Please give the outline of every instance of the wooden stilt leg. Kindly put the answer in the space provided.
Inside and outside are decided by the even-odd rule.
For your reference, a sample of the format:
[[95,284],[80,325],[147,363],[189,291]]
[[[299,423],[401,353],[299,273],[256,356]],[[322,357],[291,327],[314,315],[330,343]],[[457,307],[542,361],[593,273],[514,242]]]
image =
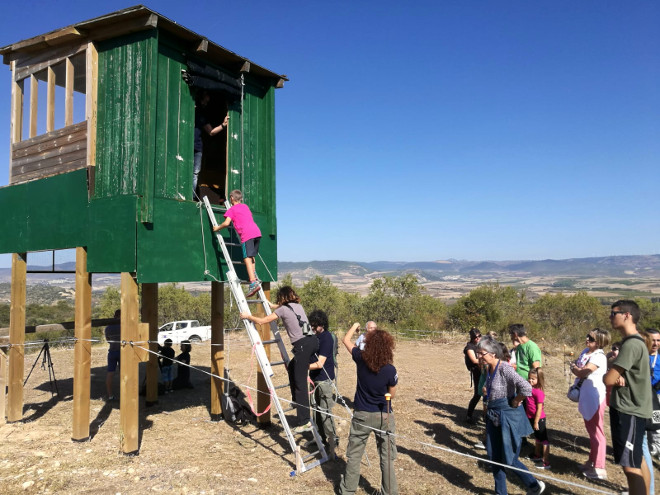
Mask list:
[[139,447],[139,399],[138,395],[139,379],[139,357],[130,342],[138,340],[139,309],[137,284],[131,273],[123,272],[121,276],[121,336],[122,344],[120,358],[120,449],[125,454],[137,454]]
[[[223,376],[224,370],[224,284],[219,282],[212,282],[211,303],[211,371],[214,375]],[[211,416],[213,420],[219,420],[222,414],[221,401],[221,397],[224,391],[224,382],[217,378],[211,377]]]
[[90,434],[90,403],[91,381],[91,275],[87,271],[87,252],[85,248],[79,247],[76,251],[75,329],[75,337],[77,338],[74,349],[74,376],[72,441],[83,441],[88,439]]
[[[155,353],[158,349],[157,341],[158,329],[158,283],[146,283],[142,285],[142,322],[149,323],[149,349]],[[150,406],[158,403],[158,359],[156,354],[149,353],[146,374],[146,406]]]
[[7,418],[9,422],[21,421],[23,415],[23,403],[24,355],[26,308],[25,309],[26,297],[27,253],[14,253],[12,257],[10,320],[10,341],[8,379]]
[[[257,387],[258,391],[257,406],[257,411],[260,412],[264,411],[270,403],[270,398],[269,393],[261,368],[258,368],[257,377]],[[261,337],[262,341],[271,340],[270,324],[264,325],[256,325]],[[264,414],[258,417],[258,423],[262,426],[269,424],[271,420],[270,410]],[[270,300],[270,283],[262,283],[263,289],[266,299]],[[255,316],[263,317],[265,314],[263,307],[260,303],[255,309]],[[265,346],[265,351],[269,361],[271,360],[271,346]]]

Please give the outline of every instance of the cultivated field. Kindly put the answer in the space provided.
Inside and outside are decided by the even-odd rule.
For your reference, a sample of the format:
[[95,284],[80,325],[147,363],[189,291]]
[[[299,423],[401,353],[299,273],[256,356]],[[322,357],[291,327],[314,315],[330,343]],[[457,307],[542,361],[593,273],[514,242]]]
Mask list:
[[[333,494],[345,466],[344,456],[349,424],[341,421],[339,458],[300,476],[289,477],[293,462],[281,429],[276,424],[265,431],[249,425],[241,428],[209,420],[209,376],[193,372],[194,389],[161,396],[158,405],[147,409],[141,404],[141,440],[139,456],[127,457],[119,453],[119,404],[103,402],[106,346],[93,347],[92,376],[92,439],[86,443],[71,442],[73,350],[56,348],[52,353],[61,399],[51,398],[48,374],[37,365],[26,386],[24,422],[0,426],[0,490],[4,493],[64,493],[127,494],[150,493],[219,494]],[[463,364],[462,343],[416,342],[399,341],[395,356],[400,382],[393,404],[396,414],[399,453],[395,467],[401,494],[443,494],[492,493],[493,477],[482,462],[433,447],[439,447],[484,457],[485,452],[472,449],[484,427],[462,422],[470,395],[468,374]],[[579,474],[577,466],[587,459],[588,438],[575,404],[564,397],[567,386],[562,356],[548,356],[545,369],[550,378],[547,407],[553,469],[542,474],[612,492],[622,490],[624,481],[620,468],[608,465],[610,482],[589,482]],[[248,339],[240,332],[227,339],[232,376],[237,383],[256,384],[256,363],[250,357]],[[371,466],[363,461],[360,493],[374,494],[381,483],[374,438],[370,439],[367,451]],[[355,389],[355,368],[345,350],[340,349],[339,390],[351,400]],[[209,344],[201,344],[193,348],[192,364],[208,370]],[[548,493],[592,493],[583,489],[550,481]],[[524,493],[524,489],[510,478],[510,494]],[[26,373],[30,368],[37,354],[26,356]],[[346,419],[347,411],[338,405],[333,412]]]

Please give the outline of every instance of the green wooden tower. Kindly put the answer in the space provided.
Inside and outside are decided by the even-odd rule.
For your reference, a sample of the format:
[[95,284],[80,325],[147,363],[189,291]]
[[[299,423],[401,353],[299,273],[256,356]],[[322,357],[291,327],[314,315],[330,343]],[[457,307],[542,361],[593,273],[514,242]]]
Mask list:
[[[157,326],[159,282],[211,281],[211,416],[220,415],[224,356],[224,283],[227,263],[243,259],[239,244],[228,261],[218,256],[217,243],[202,205],[194,198],[193,185],[196,125],[201,114],[215,130],[229,116],[229,125],[214,135],[204,135],[197,191],[217,205],[216,217],[222,217],[224,199],[232,189],[241,189],[263,234],[256,269],[266,291],[277,276],[277,239],[275,207],[274,93],[286,79],[218,45],[143,6],[136,6],[0,48],[4,62],[12,68],[10,185],[0,188],[0,253],[13,253],[7,388],[7,421],[21,421],[23,413],[23,398],[27,252],[76,248],[76,290],[72,440],[88,440],[90,431],[91,287],[92,273],[121,273],[120,446],[125,454],[139,451],[138,362],[147,361],[146,406],[158,400]],[[263,380],[259,381],[258,410],[266,410],[270,399]],[[263,340],[270,338],[270,327],[263,326]],[[238,267],[238,276],[246,279],[245,266]],[[5,391],[4,375],[0,372],[0,388]],[[268,423],[270,416],[263,414],[258,421]],[[0,415],[4,417],[4,401],[0,401]],[[0,351],[0,367],[5,355]]]
[[[220,124],[226,114],[230,117],[228,129],[213,137],[205,136],[203,163],[199,181],[199,195],[206,194],[219,205],[231,189],[241,189],[263,234],[257,266],[258,277],[267,282],[277,278],[277,250],[275,197],[274,94],[287,78],[269,71],[154,12],[143,6],[137,6],[47,33],[0,49],[12,73],[11,157],[9,185],[0,189],[0,253],[15,253],[86,246],[89,273],[131,272],[139,283],[224,280],[223,260],[219,262],[209,225],[193,197],[192,179],[196,96],[207,90],[212,99],[206,110],[211,125]],[[231,257],[242,258],[238,247]]]

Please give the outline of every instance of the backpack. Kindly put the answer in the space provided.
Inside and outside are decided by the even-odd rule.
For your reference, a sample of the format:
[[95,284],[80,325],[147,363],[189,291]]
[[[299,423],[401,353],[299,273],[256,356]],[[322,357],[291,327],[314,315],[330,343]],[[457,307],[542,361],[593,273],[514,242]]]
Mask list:
[[311,335],[315,335],[315,334],[311,326],[307,321],[302,321],[301,316],[297,314],[289,304],[284,304],[284,306],[288,307],[296,316],[301,329],[303,337],[309,336]]

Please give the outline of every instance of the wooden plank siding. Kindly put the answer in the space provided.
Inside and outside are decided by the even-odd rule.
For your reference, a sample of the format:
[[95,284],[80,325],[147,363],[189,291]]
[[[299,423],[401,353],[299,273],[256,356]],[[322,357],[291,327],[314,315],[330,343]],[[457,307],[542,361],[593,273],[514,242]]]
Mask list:
[[87,166],[87,122],[82,122],[20,142],[12,144],[11,179],[10,184],[14,184],[84,168]]
[[194,101],[190,90],[181,78],[181,70],[186,68],[181,50],[176,50],[159,43],[156,136],[155,175],[155,197],[192,200],[193,149],[194,131]]
[[156,109],[151,97],[155,80],[154,56],[157,52],[156,32],[148,31],[98,44],[98,77],[96,153],[95,198],[103,198],[121,195],[133,195],[144,196],[145,180],[145,168],[153,168],[153,162],[149,162],[149,156],[153,157],[155,140],[151,124],[155,120],[147,115]]

